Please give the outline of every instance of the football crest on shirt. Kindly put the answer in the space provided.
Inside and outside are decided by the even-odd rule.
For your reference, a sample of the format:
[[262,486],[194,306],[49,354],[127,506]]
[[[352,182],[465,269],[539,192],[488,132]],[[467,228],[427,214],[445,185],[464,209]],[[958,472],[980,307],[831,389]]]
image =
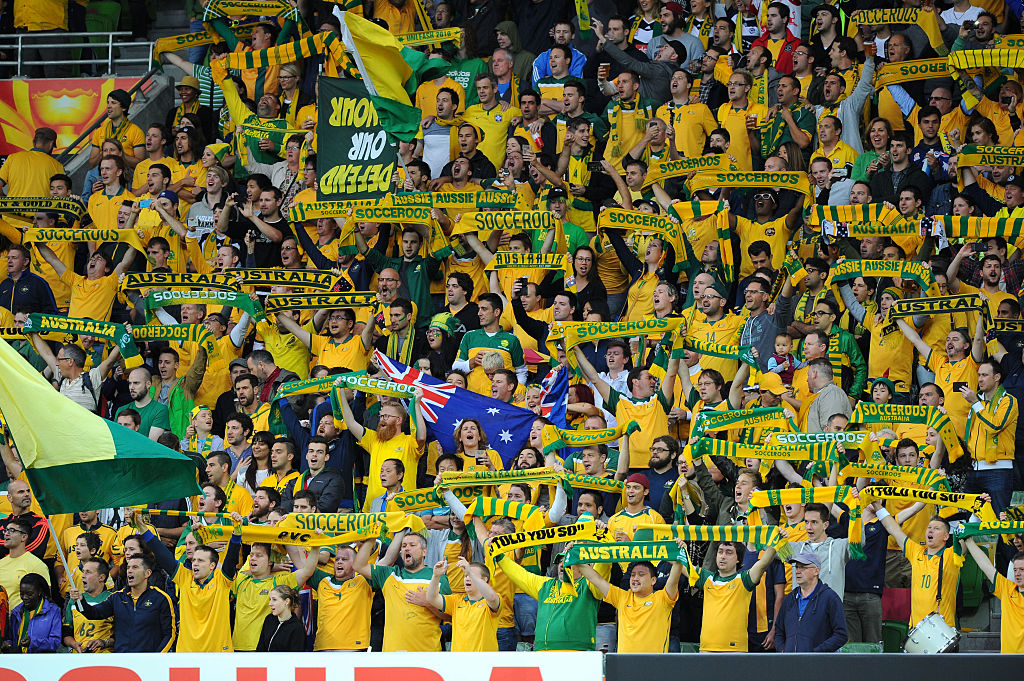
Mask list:
[[503,119],[501,114],[499,113],[500,114],[496,114],[494,119],[496,123],[497,122],[502,122]]
[[770,237],[775,235],[776,231],[774,227],[770,227],[765,230],[765,235]]
[[503,347],[507,347],[509,343],[508,340],[503,339],[503,340],[500,341],[501,346]]

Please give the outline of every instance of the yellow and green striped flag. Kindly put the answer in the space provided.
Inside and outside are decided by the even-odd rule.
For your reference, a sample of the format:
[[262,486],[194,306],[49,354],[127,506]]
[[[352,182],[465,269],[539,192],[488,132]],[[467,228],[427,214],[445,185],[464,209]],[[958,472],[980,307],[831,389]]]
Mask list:
[[198,469],[188,457],[156,443],[145,436],[93,414],[59,393],[5,341],[0,340],[0,411],[17,448],[33,491],[45,514],[73,513],[80,510],[146,504],[162,500],[194,496],[201,492],[197,482]]

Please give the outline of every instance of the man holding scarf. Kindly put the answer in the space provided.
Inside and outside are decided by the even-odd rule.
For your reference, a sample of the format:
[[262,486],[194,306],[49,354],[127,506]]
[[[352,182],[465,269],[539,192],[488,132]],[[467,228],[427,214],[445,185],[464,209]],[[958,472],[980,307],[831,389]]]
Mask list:
[[991,495],[993,508],[997,514],[1010,505],[1013,478],[1014,442],[1018,418],[1017,400],[1002,387],[1003,371],[1001,364],[996,359],[988,359],[978,364],[977,375],[977,392],[967,387],[961,388],[960,393],[970,406],[967,418],[966,435],[967,448],[973,460],[972,469],[967,478],[966,492],[975,494],[985,492]]

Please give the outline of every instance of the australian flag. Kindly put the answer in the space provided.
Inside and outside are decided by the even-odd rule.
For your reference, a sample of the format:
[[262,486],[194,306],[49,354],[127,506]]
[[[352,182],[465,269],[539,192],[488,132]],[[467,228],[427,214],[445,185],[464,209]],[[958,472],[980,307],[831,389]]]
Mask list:
[[[528,444],[532,423],[538,417],[532,411],[496,400],[450,384],[401,363],[376,350],[374,359],[391,381],[424,389],[423,412],[430,436],[437,440],[445,452],[457,452],[457,447],[454,438],[454,432],[464,418],[474,418],[479,421],[487,437],[489,447],[499,453],[506,469],[518,455],[520,450]],[[563,425],[567,401],[568,371],[562,370],[544,380],[550,379],[545,402],[550,404],[549,411],[557,416],[560,408]]]

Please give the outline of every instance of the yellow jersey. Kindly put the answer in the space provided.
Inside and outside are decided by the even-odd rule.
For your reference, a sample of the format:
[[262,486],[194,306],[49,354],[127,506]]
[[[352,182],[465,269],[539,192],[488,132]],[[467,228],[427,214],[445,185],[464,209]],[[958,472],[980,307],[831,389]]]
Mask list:
[[255,578],[248,572],[238,572],[231,585],[231,592],[235,599],[235,616],[232,643],[235,651],[256,651],[265,617],[270,613],[269,592],[278,585],[286,585],[298,589],[298,584],[294,573],[286,572],[271,575],[264,578]]
[[197,583],[190,569],[180,565],[173,578],[179,593],[179,614],[180,629],[176,648],[178,652],[234,652],[230,624],[230,600],[233,584],[218,567],[203,584]]
[[451,652],[498,652],[496,635],[499,619],[499,610],[492,610],[484,598],[473,601],[464,593],[443,596],[443,611],[452,617],[452,635]]
[[16,152],[10,155],[0,170],[0,178],[6,185],[6,196],[11,197],[49,197],[50,177],[56,174],[64,174],[64,168],[57,160],[45,152],[34,148],[27,151]]
[[729,155],[735,158],[739,170],[751,170],[751,153],[747,122],[748,117],[756,117],[758,124],[763,124],[766,119],[768,110],[767,106],[748,100],[748,107],[740,109],[735,109],[730,101],[721,105],[717,112],[717,119],[721,127],[725,128],[730,133],[730,145],[728,149]]
[[401,433],[386,441],[379,440],[376,432],[366,428],[363,437],[358,444],[369,453],[370,461],[368,470],[366,500],[370,502],[386,492],[380,481],[380,473],[382,465],[385,460],[394,458],[402,461],[405,466],[405,473],[403,481],[403,489],[412,490],[417,488],[416,475],[421,449],[415,437]]
[[347,339],[339,343],[331,337],[313,334],[311,338],[311,353],[316,356],[316,364],[330,368],[345,367],[350,371],[362,371],[366,369],[368,364],[368,356],[367,349],[363,346],[361,337],[357,335],[352,335]]
[[[939,554],[929,555],[924,547],[908,540],[904,546],[904,554],[910,562],[912,570],[911,585],[911,615],[909,624],[912,629],[926,616],[937,610],[941,613],[947,624],[952,627],[956,627],[955,613],[957,588],[960,571],[964,563],[964,557],[951,548],[944,548]],[[937,603],[940,557],[942,564],[942,601]]]
[[307,583],[315,588],[318,606],[316,639],[314,645],[314,651],[327,650],[359,650],[368,648],[370,644],[370,615],[373,596],[369,582],[361,575],[357,574],[350,579],[340,583],[330,574],[317,570]]
[[[441,651],[439,621],[427,608],[411,605],[406,600],[406,593],[421,589],[426,590],[432,576],[432,569],[425,567],[413,572],[402,567],[374,565],[371,569],[372,585],[383,593],[385,604],[385,617],[386,623],[382,649],[386,652],[403,651],[428,652]],[[441,577],[441,593],[450,596],[447,578]]]
[[655,591],[647,596],[641,597],[631,591],[626,591],[612,584],[604,600],[616,608],[618,615],[618,634],[617,653],[668,653],[669,634],[672,609],[677,599],[668,596],[664,590]]
[[[69,601],[64,604],[64,624],[71,628],[75,639],[78,643],[83,645],[93,640],[113,638],[113,616],[100,620],[91,620],[75,608],[73,602]],[[102,603],[111,595],[109,591],[105,590],[95,597],[83,591],[82,597],[85,602],[94,605]],[[98,648],[96,652],[108,653],[112,652],[113,648]]]
[[112,309],[113,302],[118,292],[119,286],[117,274],[110,274],[94,280],[81,276],[69,268],[64,273],[60,279],[71,289],[70,303],[68,316],[78,318],[88,318],[100,321],[109,321]]
[[697,586],[704,590],[704,606],[701,633],[700,652],[748,652],[748,622],[751,595],[756,585],[751,580],[748,571],[738,572],[724,579],[717,574],[701,569]]
[[1001,653],[1024,653],[1024,594],[1014,583],[1001,574],[997,574],[995,583],[994,594],[1001,601]]

